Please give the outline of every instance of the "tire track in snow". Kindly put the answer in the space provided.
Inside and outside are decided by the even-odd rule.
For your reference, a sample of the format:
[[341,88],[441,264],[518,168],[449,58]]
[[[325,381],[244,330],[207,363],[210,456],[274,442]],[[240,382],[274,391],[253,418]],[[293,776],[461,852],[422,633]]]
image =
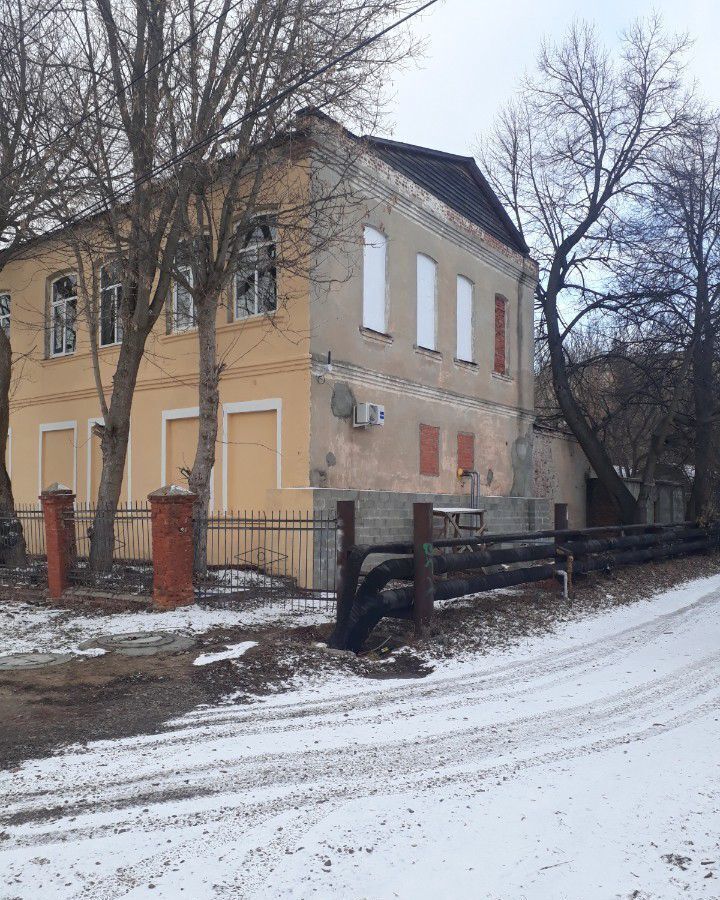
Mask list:
[[[73,771],[60,772],[58,786],[44,794],[28,788],[36,778],[30,769],[15,773],[16,785],[6,793],[5,820],[25,819],[25,825],[13,828],[15,846],[38,852],[57,841],[80,845],[126,828],[159,834],[190,827],[209,830],[203,841],[207,852],[226,850],[233,836],[217,824],[235,816],[241,827],[256,831],[268,827],[278,816],[293,814],[292,838],[283,833],[235,863],[243,869],[243,881],[229,896],[250,897],[262,886],[268,858],[287,851],[299,833],[349,801],[377,793],[420,792],[448,784],[474,792],[480,783],[560,760],[597,753],[630,741],[642,741],[711,713],[720,703],[720,654],[713,653],[664,674],[578,704],[556,695],[558,688],[617,665],[639,642],[646,647],[673,631],[672,642],[679,647],[718,616],[720,592],[714,592],[684,608],[603,639],[552,652],[539,660],[520,661],[398,688],[290,704],[267,704],[224,711],[220,723],[212,715],[159,737],[108,743],[76,755],[65,754],[49,762],[60,768],[64,760]],[[334,747],[242,755],[231,760],[212,760],[212,743],[270,736],[278,747],[301,730],[320,735],[331,726],[349,739]],[[157,871],[167,851],[159,848],[92,885],[92,898],[117,897],[120,883],[130,889]],[[510,713],[482,722],[469,720],[489,704],[507,704]],[[358,722],[383,730],[374,740],[350,743]],[[194,747],[208,751],[205,761],[180,765],[178,750]],[[418,726],[414,739],[397,739],[389,722],[401,721]],[[423,729],[424,721],[439,709],[446,711],[445,726],[428,735]],[[174,859],[196,853],[196,836],[172,846]],[[140,757],[135,774],[121,775],[123,763],[132,757],[133,749],[152,758]],[[526,708],[551,697],[557,707],[537,713]],[[98,762],[106,762],[108,781],[98,790]],[[62,813],[48,816],[48,808],[65,800],[69,800]],[[173,775],[163,783],[163,770],[173,753]],[[450,717],[459,712],[467,713],[468,725]]]

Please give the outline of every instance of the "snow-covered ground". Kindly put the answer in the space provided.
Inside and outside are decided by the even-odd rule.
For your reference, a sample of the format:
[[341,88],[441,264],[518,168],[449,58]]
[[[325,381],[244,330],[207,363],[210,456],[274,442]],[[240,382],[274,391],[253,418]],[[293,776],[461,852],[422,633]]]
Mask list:
[[245,607],[212,609],[195,605],[161,613],[143,610],[134,612],[105,613],[89,615],[77,610],[52,609],[47,606],[0,600],[0,657],[5,654],[37,651],[67,653],[83,653],[79,646],[84,642],[102,636],[144,632],[176,632],[188,634],[201,634],[216,627],[254,627],[282,624],[294,627],[331,622],[333,613],[330,607],[316,611],[287,603],[254,603]]
[[642,602],[572,623],[554,635],[531,640],[515,651],[442,663],[425,680],[373,681],[341,676],[251,704],[200,708],[156,735],[93,744],[33,762],[0,777],[0,879],[6,898],[343,898],[492,898],[496,900],[720,898],[720,575]]

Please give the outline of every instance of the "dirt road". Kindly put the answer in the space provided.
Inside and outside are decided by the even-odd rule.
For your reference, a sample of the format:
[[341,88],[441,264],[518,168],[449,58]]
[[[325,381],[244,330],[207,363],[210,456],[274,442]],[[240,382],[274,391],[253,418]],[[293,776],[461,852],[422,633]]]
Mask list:
[[516,652],[443,664],[424,681],[311,680],[306,687],[250,706],[229,704],[203,707],[175,722],[163,734],[97,743],[23,766],[0,782],[5,801],[0,845],[3,897],[273,897],[384,898],[388,897],[589,898],[720,898],[720,724],[720,577],[715,576],[647,602],[570,624],[557,635],[531,640]]

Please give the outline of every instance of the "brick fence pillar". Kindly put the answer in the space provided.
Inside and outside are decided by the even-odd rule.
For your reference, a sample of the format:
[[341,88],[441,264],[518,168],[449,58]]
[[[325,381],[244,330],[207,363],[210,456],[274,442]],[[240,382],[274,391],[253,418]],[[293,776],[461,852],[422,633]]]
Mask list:
[[40,497],[43,513],[46,541],[48,580],[48,592],[51,599],[59,599],[69,584],[69,571],[75,556],[75,531],[73,519],[70,514],[74,508],[75,495],[70,489],[63,485],[55,483],[42,492]]
[[173,609],[179,606],[191,605],[194,601],[193,572],[194,551],[192,511],[196,495],[174,484],[157,490],[148,495],[151,507],[153,571],[153,599],[156,606],[163,609]]

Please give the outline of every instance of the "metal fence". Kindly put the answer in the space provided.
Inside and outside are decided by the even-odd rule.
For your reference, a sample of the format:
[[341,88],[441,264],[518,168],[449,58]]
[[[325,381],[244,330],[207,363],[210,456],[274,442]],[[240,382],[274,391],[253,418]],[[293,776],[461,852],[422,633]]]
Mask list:
[[41,509],[28,505],[17,505],[14,516],[8,515],[0,516],[0,585],[14,585],[43,586],[47,579],[47,562],[43,513]]
[[[152,590],[152,551],[151,510],[148,504],[121,505],[113,514],[111,507],[99,507],[93,504],[76,504],[75,508],[67,511],[64,515],[65,526],[74,530],[74,552],[69,573],[69,580],[73,585],[111,593],[138,594],[150,594]],[[94,528],[112,525],[112,546],[111,559],[101,561],[93,567],[90,563],[91,544]]]
[[196,597],[201,602],[224,606],[256,600],[279,600],[297,606],[313,608],[334,604],[337,577],[338,521],[334,514],[274,512],[230,512],[210,516],[204,524],[207,534],[207,567],[205,572],[196,578]]

